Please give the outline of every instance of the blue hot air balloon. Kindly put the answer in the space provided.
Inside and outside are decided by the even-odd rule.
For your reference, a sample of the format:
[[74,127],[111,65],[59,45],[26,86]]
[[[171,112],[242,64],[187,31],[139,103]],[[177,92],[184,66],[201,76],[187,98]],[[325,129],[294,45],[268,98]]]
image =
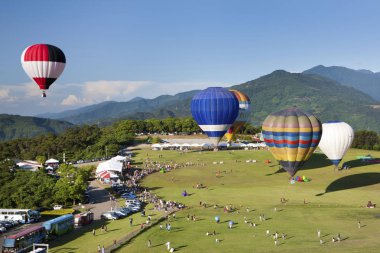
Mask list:
[[229,128],[234,122],[238,115],[239,111],[239,101],[231,92],[226,89],[219,87],[209,87],[194,96],[191,102],[191,110],[193,117],[200,127],[208,136],[216,148],[220,140]]

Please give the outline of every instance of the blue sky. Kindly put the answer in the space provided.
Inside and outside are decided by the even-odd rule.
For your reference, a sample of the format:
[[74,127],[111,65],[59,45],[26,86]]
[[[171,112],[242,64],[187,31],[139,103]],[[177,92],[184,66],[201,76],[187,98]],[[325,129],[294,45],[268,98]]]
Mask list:
[[[2,57],[0,64],[0,113],[28,115],[72,109],[107,100],[126,101],[137,96],[151,98],[163,94],[174,94],[178,92],[218,85],[228,86],[254,79],[278,69],[284,69],[291,72],[300,72],[319,64],[344,66],[356,69],[380,70],[380,34],[378,30],[380,22],[380,1],[349,1],[323,0],[313,1],[294,0],[282,1],[196,0],[188,1],[143,0],[83,1],[77,0],[55,1],[14,1],[0,2],[0,26],[1,42],[0,53]],[[47,99],[40,98],[40,92],[24,72],[20,63],[20,56],[25,47],[36,43],[46,43],[56,45],[64,51],[68,62],[64,73],[49,90]]]

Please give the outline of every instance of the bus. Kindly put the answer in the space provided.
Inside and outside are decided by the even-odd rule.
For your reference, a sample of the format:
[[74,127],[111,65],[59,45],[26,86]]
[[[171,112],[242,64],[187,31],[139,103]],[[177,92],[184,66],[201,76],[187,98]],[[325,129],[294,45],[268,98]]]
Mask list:
[[32,209],[0,209],[0,221],[12,220],[17,221],[24,224],[26,223],[30,223],[37,222],[41,217],[40,212],[31,210]]
[[48,237],[48,239],[52,239],[52,237],[61,235],[71,231],[74,229],[74,215],[70,214],[66,214],[66,215],[61,216],[45,222],[42,225],[46,230]]
[[40,243],[45,242],[47,234],[45,228],[42,226],[33,226],[19,232],[15,234],[11,235],[5,237],[4,240],[2,248],[2,253],[19,253],[28,252],[33,249],[32,248],[34,243]]

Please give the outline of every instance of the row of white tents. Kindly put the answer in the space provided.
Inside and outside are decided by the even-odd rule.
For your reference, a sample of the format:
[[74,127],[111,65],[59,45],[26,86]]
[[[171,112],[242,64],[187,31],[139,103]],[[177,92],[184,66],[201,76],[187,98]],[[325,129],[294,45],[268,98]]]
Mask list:
[[[175,143],[173,144],[169,143],[157,144],[159,143],[155,144],[152,144],[151,148],[154,150],[165,149],[184,149],[199,148],[206,149],[214,147],[214,145],[210,143],[181,143],[183,144]],[[265,148],[266,144],[264,142],[260,143],[231,143],[230,147],[235,148]],[[220,142],[217,147],[228,147],[229,145],[228,143],[224,142]]]
[[109,160],[99,163],[96,170],[96,174],[98,178],[118,178],[118,175],[115,174],[116,172],[121,173],[124,166],[124,162],[128,162],[129,158],[122,156],[117,155],[119,156],[114,157]]

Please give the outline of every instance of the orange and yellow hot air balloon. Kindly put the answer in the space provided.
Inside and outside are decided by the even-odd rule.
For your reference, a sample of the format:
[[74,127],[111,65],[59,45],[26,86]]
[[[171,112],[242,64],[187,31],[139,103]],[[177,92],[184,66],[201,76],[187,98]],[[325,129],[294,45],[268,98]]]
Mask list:
[[235,135],[239,130],[248,120],[250,115],[251,107],[251,102],[248,96],[242,92],[235,90],[230,90],[231,93],[238,99],[239,103],[239,112],[238,116],[235,121],[232,125],[228,130],[224,137],[226,137],[228,142],[230,142],[235,139]]

